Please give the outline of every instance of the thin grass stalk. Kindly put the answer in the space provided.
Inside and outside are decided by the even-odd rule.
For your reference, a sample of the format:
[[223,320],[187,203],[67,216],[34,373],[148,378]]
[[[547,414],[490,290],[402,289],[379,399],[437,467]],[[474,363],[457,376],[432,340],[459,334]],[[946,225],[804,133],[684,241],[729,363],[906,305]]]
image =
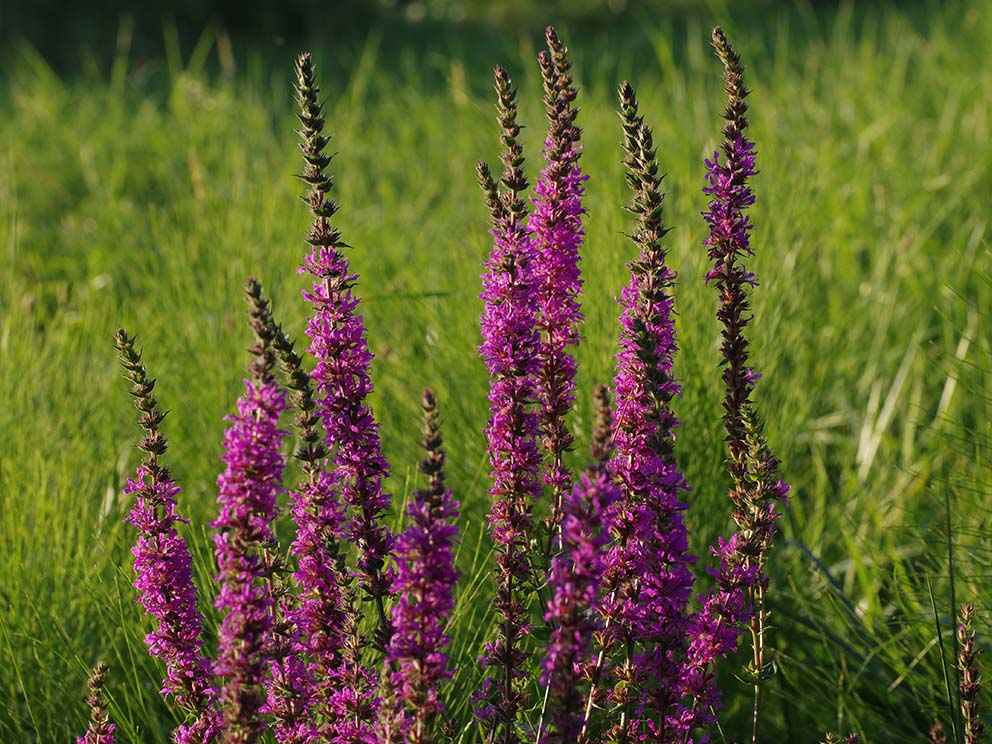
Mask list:
[[950,713],[951,735],[954,742],[960,742],[958,721],[959,711],[954,708],[955,694],[951,678],[951,673],[948,667],[943,638],[943,630],[941,626],[936,600],[930,576],[926,575],[925,581],[931,606],[932,615],[934,620],[936,636],[943,680]]

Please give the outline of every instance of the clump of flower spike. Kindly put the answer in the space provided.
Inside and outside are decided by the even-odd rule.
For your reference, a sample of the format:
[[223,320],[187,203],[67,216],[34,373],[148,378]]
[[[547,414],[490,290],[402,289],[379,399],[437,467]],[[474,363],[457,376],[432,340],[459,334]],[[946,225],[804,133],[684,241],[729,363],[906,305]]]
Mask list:
[[489,516],[497,563],[495,608],[499,616],[496,640],[487,644],[482,663],[491,671],[475,697],[476,714],[489,731],[488,741],[507,744],[520,742],[516,727],[517,714],[526,707],[527,698],[522,688],[526,658],[523,642],[530,629],[525,591],[531,577],[529,558],[533,506],[540,492],[539,478],[538,417],[532,410],[539,338],[536,328],[536,284],[533,274],[533,248],[525,227],[526,208],[520,194],[527,188],[517,117],[516,95],[506,71],[497,66],[495,73],[504,170],[500,189],[484,162],[478,165],[478,175],[491,215],[494,246],[488,261],[481,297],[486,305],[481,320],[483,342],[479,348],[490,374],[490,418],[486,431],[491,468],[493,505]]
[[957,631],[958,641],[957,663],[961,675],[959,689],[963,731],[965,744],[977,744],[983,737],[985,728],[979,717],[979,702],[981,683],[976,661],[980,650],[975,645],[975,633],[972,626],[974,614],[974,605],[966,604],[961,607]]
[[255,339],[250,349],[255,358],[251,366],[251,378],[244,381],[245,391],[237,401],[237,413],[227,418],[231,425],[225,432],[223,460],[227,466],[218,479],[219,515],[212,525],[217,531],[214,537],[220,591],[214,603],[223,616],[218,633],[218,650],[214,668],[221,682],[219,697],[225,725],[225,741],[235,744],[249,744],[258,740],[265,726],[260,714],[265,698],[263,680],[267,671],[270,639],[274,618],[275,600],[272,589],[273,571],[272,557],[277,551],[277,541],[271,525],[277,514],[276,499],[280,491],[285,461],[279,451],[285,432],[279,428],[279,419],[286,406],[286,395],[272,376],[276,360],[272,344],[275,329],[263,319],[270,313],[258,282],[249,278],[246,292]]
[[[300,272],[313,275],[312,290],[302,293],[314,312],[308,322],[309,351],[318,362],[311,374],[315,395],[307,393],[299,414],[306,421],[305,438],[309,463],[306,482],[295,499],[294,514],[299,528],[293,550],[298,556],[299,606],[286,613],[300,631],[299,651],[308,655],[316,710],[323,714],[320,736],[334,742],[373,741],[377,703],[375,672],[362,660],[369,640],[359,630],[355,594],[339,543],[344,537],[359,548],[356,564],[360,587],[374,604],[379,625],[370,644],[383,653],[391,632],[384,601],[391,591],[392,571],[386,564],[392,549],[392,537],[381,520],[391,500],[381,487],[389,469],[382,455],[377,423],[366,400],[372,389],[369,368],[372,359],[362,318],[355,313],[360,300],[351,292],[357,277],[349,270],[340,233],[329,222],[339,207],[327,196],[333,181],[324,171],[332,158],[323,152],[330,139],[322,134],[324,121],[312,58],[307,52],[297,59],[297,88],[305,169],[301,177],[310,187],[306,199],[315,219],[307,239],[312,248]],[[323,425],[331,470],[323,472],[316,459],[313,413],[317,413]],[[348,519],[345,504],[352,512]]]
[[311,375],[315,385],[317,408],[324,425],[325,436],[341,497],[353,513],[346,529],[348,540],[359,547],[357,562],[361,588],[373,600],[380,626],[373,643],[383,652],[391,634],[384,604],[391,591],[392,569],[387,565],[392,549],[392,537],[382,520],[390,505],[390,496],[383,491],[382,482],[390,470],[382,455],[377,423],[367,400],[373,389],[369,371],[373,356],[369,350],[362,316],[356,313],[360,300],[352,291],[358,277],[350,271],[344,249],[348,247],[330,221],[339,206],[327,196],[333,181],[324,171],[332,159],[324,150],[330,139],[322,134],[324,121],[312,57],[307,53],[299,57],[297,91],[300,108],[301,134],[305,168],[301,178],[311,186],[306,199],[315,219],[307,239],[312,248],[300,270],[313,276],[312,290],[302,293],[313,309],[306,331],[311,340],[309,351],[318,362]]
[[[706,243],[713,266],[705,278],[720,292],[721,305],[716,315],[723,326],[721,349],[725,389],[724,422],[727,433],[728,467],[732,480],[731,495],[738,532],[714,551],[720,560],[720,589],[709,597],[703,612],[709,614],[708,627],[715,628],[722,622],[721,634],[746,619],[751,638],[752,657],[746,669],[754,687],[753,742],[758,742],[762,681],[770,672],[765,656],[768,616],[765,600],[768,583],[765,566],[779,503],[786,503],[789,486],[777,478],[778,462],[770,451],[762,433],[762,427],[751,400],[751,393],[758,376],[748,362],[748,341],[743,333],[750,322],[748,290],[756,285],[756,276],[745,268],[741,260],[754,254],[749,242],[752,225],[746,211],[755,201],[748,179],[756,174],[754,144],[745,138],[747,103],[740,58],[718,26],[713,32],[713,45],[723,64],[728,104],[724,114],[723,163],[718,151],[706,163],[708,171],[705,193],[712,198],[704,217],[711,231]],[[735,649],[736,639],[720,650],[725,653]],[[741,591],[748,595],[742,607]],[[714,657],[713,649],[702,653]]]
[[583,697],[580,686],[582,670],[588,666],[592,637],[601,627],[598,619],[600,583],[605,569],[605,554],[610,535],[609,520],[613,505],[619,498],[619,490],[611,481],[603,467],[594,467],[574,485],[563,504],[562,552],[553,558],[548,583],[551,593],[544,618],[552,629],[540,683],[548,688],[550,696],[551,728],[540,735],[541,744],[571,744],[579,740],[584,722]]
[[677,345],[672,290],[675,274],[667,265],[667,251],[662,242],[668,230],[663,223],[663,193],[651,131],[638,114],[635,94],[628,82],[619,87],[627,179],[633,195],[629,210],[638,218],[631,238],[641,251],[630,265],[631,281],[621,290],[621,336],[614,384],[615,406],[613,455],[608,468],[622,489],[613,520],[614,544],[608,556],[604,585],[607,596],[603,604],[604,630],[600,634],[600,658],[592,675],[612,674],[608,698],[613,710],[612,724],[605,734],[609,741],[683,741],[689,734],[673,712],[678,700],[679,663],[685,644],[686,608],[692,585],[687,535],[681,512],[687,508],[680,495],[689,489],[673,455],[674,433],[679,423],[669,405],[680,389],[671,372]]
[[202,619],[197,604],[191,557],[185,541],[178,533],[175,523],[185,521],[176,511],[180,489],[158,458],[167,450],[167,439],[158,429],[166,414],[160,409],[153,393],[155,380],[148,377],[139,352],[124,329],[119,329],[114,338],[121,362],[132,385],[131,394],[140,413],[138,423],[145,433],[138,446],[145,456],[133,479],[129,479],[123,493],[137,497],[126,521],[138,529],[137,543],[132,549],[136,577],[134,584],[145,612],[156,620],[156,628],[144,638],[150,655],[162,661],[167,669],[160,693],[172,697],[180,708],[188,714],[190,722],[179,725],[172,735],[177,744],[208,744],[218,737],[221,727],[210,660],[203,654]]
[[84,736],[77,737],[76,744],[115,744],[115,733],[116,725],[109,720],[103,688],[108,671],[108,667],[102,660],[93,669],[91,675],[86,682],[89,692],[87,703],[90,708],[90,721]]
[[408,509],[409,527],[396,539],[397,574],[395,584],[397,599],[392,615],[395,630],[388,651],[388,660],[395,665],[392,681],[398,701],[405,708],[409,723],[405,740],[411,744],[432,744],[435,740],[430,728],[437,714],[445,709],[437,693],[439,684],[453,675],[445,649],[451,640],[445,631],[454,607],[454,589],[458,576],[454,568],[454,550],[458,532],[456,524],[459,506],[445,485],[444,466],[445,459],[435,396],[430,389],[424,389],[421,402],[424,420],[422,445],[426,453],[420,464],[420,471],[429,478],[429,488],[414,491]]
[[579,344],[579,325],[582,319],[579,301],[582,284],[579,266],[579,249],[584,237],[582,197],[587,176],[582,174],[578,161],[581,153],[580,130],[574,122],[579,111],[574,104],[577,93],[573,83],[567,51],[552,26],[546,29],[547,51],[542,51],[538,58],[542,75],[548,128],[544,144],[545,164],[535,186],[534,209],[527,224],[535,252],[534,272],[537,285],[538,325],[541,335],[536,393],[540,414],[543,445],[549,460],[544,469],[544,481],[552,488],[554,496],[550,518],[550,530],[552,534],[560,521],[561,499],[570,487],[571,476],[563,463],[563,457],[575,440],[565,424],[565,418],[574,401],[576,363],[568,348]]
[[333,672],[338,662],[339,641],[334,629],[341,625],[342,612],[338,587],[337,541],[342,521],[333,484],[323,467],[326,450],[321,437],[312,384],[293,342],[273,317],[270,303],[263,297],[261,287],[249,279],[249,294],[256,298],[250,304],[253,325],[258,324],[268,338],[286,376],[290,400],[296,412],[294,420],[301,443],[296,454],[304,474],[304,480],[290,495],[297,534],[290,551],[299,560],[296,572],[297,592],[293,595],[284,579],[285,567],[273,558],[272,590],[275,604],[269,643],[269,673],[265,680],[266,698],[263,712],[269,716],[276,740],[286,744],[308,744],[317,734],[314,705],[317,691],[313,673],[317,673],[325,686],[321,691],[326,700],[334,680]]

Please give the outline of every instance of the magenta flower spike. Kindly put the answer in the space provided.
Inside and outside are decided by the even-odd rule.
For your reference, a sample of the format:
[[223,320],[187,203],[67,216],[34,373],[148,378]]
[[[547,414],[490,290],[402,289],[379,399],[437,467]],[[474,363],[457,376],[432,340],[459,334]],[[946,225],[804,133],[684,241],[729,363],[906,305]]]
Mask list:
[[419,468],[429,479],[429,488],[414,491],[408,509],[409,526],[396,540],[397,574],[395,584],[397,599],[392,615],[395,630],[388,651],[388,659],[396,670],[391,677],[398,703],[405,708],[408,727],[405,740],[411,744],[433,744],[436,740],[430,728],[437,714],[445,710],[439,695],[439,684],[453,675],[445,649],[451,642],[446,629],[455,605],[454,591],[458,576],[454,566],[454,553],[458,532],[456,524],[459,509],[444,481],[444,454],[436,400],[432,391],[428,389],[423,392],[424,436],[422,445],[427,452]]
[[490,670],[475,698],[477,716],[489,733],[489,741],[514,744],[520,741],[516,726],[517,714],[528,706],[522,683],[527,655],[523,643],[530,629],[525,590],[531,575],[529,557],[533,507],[540,492],[539,474],[538,418],[531,408],[535,393],[534,380],[538,365],[539,334],[536,329],[536,282],[533,275],[534,247],[525,227],[526,207],[520,195],[527,187],[516,115],[516,93],[505,70],[497,66],[495,73],[504,167],[501,191],[484,162],[479,164],[478,174],[491,214],[494,245],[486,266],[481,297],[486,305],[481,320],[483,342],[479,348],[490,374],[490,417],[486,432],[491,469],[493,505],[489,517],[497,564],[495,608],[499,616],[496,640],[487,644],[482,663]]
[[605,558],[610,535],[609,514],[621,494],[601,467],[582,476],[563,502],[562,552],[553,558],[548,584],[552,594],[546,609],[545,619],[553,630],[543,665],[541,683],[550,690],[551,728],[541,732],[541,744],[571,744],[578,741],[585,724],[584,698],[580,689],[584,670],[589,664],[593,635],[601,630],[599,619],[599,588],[606,567]]
[[149,654],[163,662],[166,670],[160,694],[171,697],[189,718],[172,733],[176,744],[209,744],[221,733],[221,720],[216,704],[217,696],[210,659],[203,653],[202,618],[197,606],[197,595],[192,573],[192,561],[187,545],[176,529],[176,523],[185,521],[177,512],[178,486],[158,459],[167,450],[167,441],[158,428],[165,416],[153,394],[155,380],[148,377],[132,338],[122,328],[115,334],[115,343],[128,378],[132,383],[131,393],[140,412],[138,424],[146,433],[137,446],[146,454],[133,479],[129,479],[123,493],[136,496],[126,521],[138,530],[137,542],[132,550],[138,599],[147,614],[155,620],[155,629],[144,638]]
[[330,221],[339,208],[327,195],[333,183],[325,171],[332,157],[323,152],[330,139],[322,134],[324,123],[312,58],[306,53],[298,59],[298,96],[305,168],[301,178],[311,186],[307,198],[314,220],[308,238],[311,248],[300,271],[313,277],[312,289],[302,293],[313,309],[306,329],[311,341],[309,350],[317,363],[311,374],[315,388],[317,408],[325,430],[325,441],[332,465],[331,473],[350,512],[344,535],[358,548],[357,567],[360,587],[374,602],[379,625],[374,644],[383,652],[391,632],[384,602],[390,596],[393,570],[389,565],[393,539],[382,519],[392,500],[381,484],[390,472],[382,453],[377,423],[367,400],[373,389],[369,370],[373,356],[368,347],[363,317],[357,313],[360,299],[352,290],[358,277],[351,272],[344,249],[348,247]]
[[[620,89],[627,180],[634,194],[629,209],[638,218],[631,238],[641,252],[630,265],[630,282],[621,290],[621,335],[614,382],[615,405],[613,455],[607,467],[622,491],[613,518],[614,544],[607,558],[601,660],[612,661],[613,684],[608,696],[614,711],[612,725],[606,732],[609,741],[681,741],[684,731],[676,724],[679,702],[679,662],[684,652],[688,600],[691,596],[692,578],[682,495],[689,489],[673,455],[675,431],[679,424],[669,403],[681,391],[671,372],[677,346],[672,290],[676,274],[666,265],[667,250],[661,243],[668,230],[663,223],[663,192],[651,131],[638,114],[635,93],[627,82]],[[595,673],[603,674],[603,661]]]
[[[307,199],[315,220],[308,239],[312,247],[302,270],[314,273],[313,291],[303,294],[315,307],[307,328],[318,367],[308,376],[292,343],[275,323],[274,345],[289,379],[302,445],[298,454],[306,478],[291,494],[293,518],[298,528],[290,553],[297,558],[295,595],[285,590],[279,605],[282,622],[278,625],[279,647],[271,668],[266,711],[274,718],[277,740],[296,743],[373,741],[377,704],[376,676],[361,660],[363,649],[370,644],[383,650],[389,633],[384,603],[392,577],[385,564],[392,538],[379,520],[390,499],[381,492],[381,477],[387,473],[380,454],[377,427],[363,396],[371,389],[368,372],[369,355],[360,316],[353,315],[358,301],[349,291],[355,277],[349,274],[340,235],[328,222],[338,208],[327,196],[332,180],[324,171],[331,158],[323,153],[329,139],[321,134],[324,124],[312,56],[307,52],[297,58],[297,89],[306,169],[301,178],[310,185]],[[373,644],[358,629],[356,590],[340,544],[347,538],[359,546],[357,578],[377,608],[379,623]]]
[[90,708],[90,721],[84,736],[76,738],[76,744],[115,744],[115,736],[116,724],[109,720],[103,688],[108,671],[108,667],[102,660],[93,669],[91,675],[86,682],[89,692],[87,703]]
[[301,444],[296,454],[304,473],[303,482],[289,494],[298,532],[289,552],[297,558],[295,594],[283,579],[288,569],[273,555],[271,585],[274,599],[273,618],[267,646],[269,669],[264,681],[266,697],[262,712],[267,716],[276,739],[282,744],[309,744],[319,739],[321,725],[318,699],[327,700],[336,688],[342,641],[339,631],[345,620],[340,587],[348,582],[338,570],[337,547],[342,521],[333,482],[322,469],[326,450],[322,442],[312,383],[292,342],[277,323],[258,283],[248,280],[252,321],[257,334],[269,339],[285,373]]
[[538,328],[541,334],[536,390],[544,449],[550,460],[543,470],[544,482],[552,488],[554,496],[551,517],[551,531],[555,530],[561,518],[561,498],[571,485],[571,476],[563,463],[563,455],[575,441],[564,420],[575,400],[576,361],[568,348],[579,344],[582,316],[579,300],[582,286],[579,251],[584,237],[582,198],[585,192],[584,183],[588,178],[579,167],[581,130],[574,124],[578,111],[574,104],[577,93],[573,83],[567,51],[550,25],[545,34],[549,50],[540,52],[539,61],[543,79],[548,129],[544,145],[545,164],[535,186],[534,208],[527,225],[535,254],[534,271],[537,284]]
[[719,561],[717,588],[703,599],[703,609],[693,621],[693,641],[686,675],[687,695],[697,701],[696,707],[716,703],[711,666],[715,659],[735,651],[741,626],[746,625],[750,636],[751,659],[745,669],[754,689],[752,743],[758,743],[762,686],[771,669],[765,659],[768,619],[765,601],[768,583],[765,567],[780,505],[786,505],[790,486],[777,477],[779,463],[768,447],[750,395],[759,376],[749,363],[748,342],[744,333],[751,320],[748,292],[757,285],[756,276],[743,265],[744,258],[754,255],[750,243],[751,221],[745,212],[756,200],[748,181],[755,173],[755,144],[745,138],[748,89],[743,84],[743,65],[719,26],[713,30],[713,45],[724,66],[725,89],[728,96],[721,149],[707,162],[707,184],[703,190],[711,199],[708,210],[702,214],[711,232],[705,243],[713,265],[705,279],[718,290],[721,303],[716,315],[723,326],[721,350],[725,389],[724,424],[727,432],[728,468],[732,482],[730,496],[738,532],[712,550]]
[[253,744],[266,728],[260,712],[265,699],[263,680],[269,665],[271,634],[275,618],[272,557],[279,549],[271,526],[277,512],[276,501],[281,489],[285,461],[279,450],[287,431],[279,429],[279,418],[287,406],[286,395],[274,379],[273,329],[262,320],[269,312],[257,281],[248,279],[247,296],[255,338],[250,351],[257,357],[251,366],[251,378],[244,381],[245,391],[237,401],[237,412],[227,418],[231,425],[225,432],[223,460],[227,466],[218,479],[219,516],[212,525],[217,531],[214,537],[220,591],[214,604],[223,616],[218,633],[218,649],[214,669],[221,682],[219,696],[225,727],[225,741],[234,744]]

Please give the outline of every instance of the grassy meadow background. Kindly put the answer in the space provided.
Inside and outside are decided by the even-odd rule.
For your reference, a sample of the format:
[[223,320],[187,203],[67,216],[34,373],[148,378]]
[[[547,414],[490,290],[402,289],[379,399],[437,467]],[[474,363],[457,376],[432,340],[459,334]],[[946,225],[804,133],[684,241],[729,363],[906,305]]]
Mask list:
[[[463,504],[460,606],[453,628],[458,669],[448,700],[463,743],[475,742],[467,702],[479,679],[475,660],[488,629],[486,371],[478,356],[479,276],[488,248],[487,213],[475,183],[474,161],[498,156],[490,68],[503,63],[519,85],[529,174],[537,174],[544,121],[536,57],[545,23],[556,23],[575,60],[588,181],[584,311],[574,464],[585,463],[594,384],[611,379],[618,311],[614,302],[631,258],[614,89],[623,77],[634,82],[667,174],[670,260],[678,271],[680,461],[694,490],[687,518],[701,576],[711,542],[730,531],[721,422],[715,291],[705,286],[703,165],[721,136],[721,68],[708,46],[710,26],[721,22],[745,61],[760,174],[755,181],[753,362],[763,374],[756,397],[794,493],[770,562],[776,675],[767,685],[766,741],[815,743],[826,729],[861,732],[867,743],[922,741],[936,716],[947,721],[953,605],[976,602],[980,645],[989,645],[989,470],[992,141],[992,8],[986,3],[736,3],[718,6],[658,2],[615,12],[592,3],[525,6],[505,0],[483,12],[452,2],[371,12],[356,4],[245,30],[195,13],[51,17],[8,9],[0,52],[0,742],[68,742],[85,729],[84,679],[98,658],[110,663],[111,714],[122,742],[166,742],[175,718],[157,694],[161,674],[141,644],[149,625],[134,600],[123,484],[138,462],[134,414],[110,339],[118,324],[137,334],[167,417],[168,463],[179,481],[209,632],[214,633],[211,530],[224,415],[233,408],[248,360],[242,284],[252,274],[264,283],[286,328],[303,343],[302,259],[309,212],[301,202],[291,84],[293,55],[309,47],[318,61],[334,144],[340,228],[350,244],[373,353],[374,397],[398,508],[417,481],[420,388],[434,386],[442,406],[451,486]],[[727,735],[743,734],[751,696],[727,663],[724,678]]]

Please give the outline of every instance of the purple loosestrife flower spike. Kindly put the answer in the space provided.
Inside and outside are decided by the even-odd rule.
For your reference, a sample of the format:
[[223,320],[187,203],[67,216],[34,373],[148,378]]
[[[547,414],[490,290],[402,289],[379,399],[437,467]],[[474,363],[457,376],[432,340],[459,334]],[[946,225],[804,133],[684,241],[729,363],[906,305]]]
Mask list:
[[685,733],[677,710],[679,661],[684,652],[688,602],[692,585],[687,533],[682,514],[686,507],[680,497],[689,489],[674,457],[675,429],[680,425],[669,404],[681,389],[671,373],[677,346],[672,290],[676,274],[667,266],[667,250],[662,242],[668,231],[663,222],[663,191],[651,130],[642,122],[633,88],[625,81],[619,91],[624,140],[626,178],[633,194],[629,209],[637,220],[630,238],[639,249],[639,256],[629,264],[630,280],[619,297],[621,331],[615,378],[614,453],[608,468],[621,488],[621,499],[615,510],[613,529],[615,540],[607,561],[601,656],[593,675],[602,674],[605,660],[613,660],[613,688],[608,696],[614,707],[613,726],[606,732],[609,741],[681,741]]
[[[318,672],[328,685],[333,678],[327,671],[337,665],[336,635],[326,629],[339,627],[336,549],[341,520],[335,508],[337,496],[323,470],[322,463],[327,451],[321,440],[312,384],[292,341],[273,317],[271,305],[263,296],[260,286],[250,284],[252,322],[257,334],[268,339],[287,379],[290,399],[295,410],[295,422],[301,443],[296,454],[304,473],[304,483],[291,493],[292,509],[298,528],[291,552],[298,557],[300,565],[296,575],[298,595],[292,594],[284,577],[288,570],[281,558],[272,555],[272,588],[275,604],[268,645],[269,673],[265,678],[266,698],[262,711],[269,717],[276,740],[285,744],[309,744],[317,735],[315,682],[310,672]],[[308,654],[315,657],[308,666]],[[329,665],[319,664],[329,658]]]
[[379,624],[373,645],[384,652],[391,631],[384,602],[391,593],[392,570],[388,565],[393,539],[382,520],[390,505],[390,496],[382,490],[382,481],[390,472],[382,453],[378,427],[367,399],[373,388],[369,372],[372,359],[362,315],[357,314],[359,299],[352,291],[358,277],[350,271],[340,232],[329,223],[339,206],[327,196],[333,180],[324,172],[332,157],[323,152],[330,139],[323,135],[324,119],[311,55],[302,54],[297,61],[297,90],[302,128],[300,132],[305,168],[301,178],[310,185],[306,200],[315,219],[308,237],[311,248],[300,271],[313,277],[312,289],[302,294],[313,306],[306,333],[311,339],[309,350],[318,362],[312,373],[317,395],[316,400],[341,497],[353,514],[347,526],[347,538],[358,547],[357,567],[362,590],[373,600]]
[[720,590],[712,596],[717,605],[726,606],[728,626],[743,620],[738,597],[720,596],[746,587],[752,657],[746,670],[752,681],[754,692],[752,742],[758,742],[762,681],[772,672],[765,661],[766,634],[768,617],[765,602],[768,583],[765,567],[777,513],[776,503],[786,503],[789,486],[777,478],[778,460],[772,455],[763,436],[761,423],[750,397],[758,376],[748,362],[748,343],[744,332],[751,319],[747,291],[756,285],[755,275],[747,270],[741,259],[754,255],[750,243],[751,222],[745,212],[756,200],[747,180],[756,173],[754,144],[745,138],[747,103],[740,58],[718,26],[713,32],[713,45],[723,64],[728,104],[724,113],[723,163],[718,152],[706,163],[708,171],[705,193],[712,198],[704,217],[711,231],[706,243],[713,266],[706,277],[720,293],[721,304],[717,316],[723,326],[721,349],[725,389],[724,422],[727,433],[728,467],[732,481],[730,496],[739,533],[717,549],[721,562]]
[[116,724],[109,721],[106,702],[103,692],[103,688],[108,671],[108,667],[102,660],[94,668],[87,682],[89,693],[87,700],[90,710],[90,721],[86,733],[81,737],[77,737],[76,744],[115,744],[115,734]]
[[256,741],[265,727],[260,712],[265,699],[263,680],[267,671],[275,609],[272,556],[279,550],[272,528],[285,462],[279,450],[286,432],[278,428],[280,415],[286,408],[286,396],[272,376],[276,360],[272,344],[275,330],[265,319],[271,314],[259,283],[251,277],[245,287],[254,339],[250,351],[256,358],[251,367],[251,378],[244,381],[245,391],[237,401],[237,413],[227,418],[231,425],[225,432],[223,460],[227,466],[218,479],[219,516],[211,525],[217,530],[214,541],[219,572],[217,579],[221,588],[214,604],[223,616],[218,635],[218,650],[214,668],[221,682],[219,697],[225,725],[225,743],[250,744]]
[[958,639],[958,666],[961,673],[959,691],[965,744],[977,744],[983,737],[985,728],[979,717],[979,704],[981,681],[976,662],[978,654],[982,651],[975,646],[975,634],[972,624],[974,613],[974,605],[966,604],[961,607],[957,631]]
[[180,489],[158,458],[167,450],[167,441],[158,428],[165,416],[153,393],[155,380],[148,377],[139,352],[124,329],[118,329],[114,342],[120,354],[120,360],[132,385],[131,394],[140,413],[138,423],[145,433],[138,446],[145,456],[133,479],[129,479],[123,493],[137,497],[126,520],[138,530],[137,544],[132,548],[136,578],[134,584],[145,612],[156,620],[156,628],[144,639],[150,655],[161,660],[167,669],[160,693],[173,697],[177,705],[189,714],[189,722],[181,725],[172,733],[177,744],[208,744],[220,735],[221,726],[210,660],[203,653],[202,618],[198,609],[190,552],[174,525],[183,520],[176,511]]
[[444,454],[436,399],[432,391],[425,389],[421,401],[424,419],[422,446],[427,453],[420,463],[420,469],[429,479],[429,488],[414,491],[408,508],[409,526],[396,540],[397,575],[395,585],[398,600],[393,609],[394,632],[387,657],[396,667],[391,679],[399,701],[405,708],[411,723],[405,740],[411,744],[432,744],[435,740],[429,729],[436,715],[445,709],[438,695],[438,684],[452,676],[445,650],[451,639],[445,632],[454,607],[454,590],[458,577],[454,567],[454,551],[458,530],[455,524],[459,509],[444,481]]
[[483,663],[490,671],[475,699],[477,716],[487,730],[490,743],[517,744],[516,718],[528,703],[522,684],[527,656],[523,644],[529,629],[527,587],[531,577],[529,558],[533,508],[540,491],[539,473],[538,418],[532,411],[539,339],[536,327],[536,283],[533,274],[533,248],[525,227],[526,208],[520,194],[527,188],[517,121],[516,95],[506,71],[497,66],[495,73],[504,170],[500,190],[485,164],[479,164],[478,175],[492,218],[493,248],[486,266],[481,297],[486,305],[481,319],[482,343],[479,349],[490,373],[490,417],[486,432],[491,469],[493,505],[489,517],[497,564],[495,609],[499,615],[496,640],[486,645]]
[[[363,646],[352,641],[355,626],[354,591],[339,548],[344,519],[334,480],[324,469],[327,450],[322,441],[313,385],[293,342],[273,319],[269,303],[257,303],[258,320],[267,330],[287,378],[301,442],[297,455],[304,472],[304,480],[291,495],[292,512],[298,531],[290,552],[299,560],[294,576],[297,592],[292,595],[277,574],[278,619],[272,630],[270,675],[267,682],[267,699],[264,711],[271,717],[273,730],[279,743],[308,744],[315,741],[354,742],[353,733],[369,739],[375,696],[356,695],[354,690],[367,691],[370,676],[358,660]],[[352,684],[357,673],[361,687]]]
[[595,468],[577,482],[563,504],[562,542],[563,552],[553,558],[549,580],[552,597],[548,603],[545,618],[553,630],[543,665],[541,683],[550,689],[552,731],[542,732],[540,741],[546,744],[572,744],[578,740],[583,727],[583,696],[580,691],[581,671],[588,663],[592,637],[601,627],[598,621],[599,587],[605,568],[605,553],[610,534],[608,516],[619,497],[619,491],[602,468]]
[[564,421],[574,402],[576,363],[568,347],[578,345],[582,315],[579,302],[582,284],[579,266],[579,249],[584,237],[582,197],[587,176],[582,174],[578,162],[581,152],[580,131],[575,122],[578,110],[574,105],[577,92],[573,84],[567,51],[550,25],[545,33],[549,50],[539,55],[548,125],[544,146],[545,165],[535,186],[534,209],[528,224],[535,254],[534,271],[537,284],[538,326],[541,336],[536,392],[540,415],[543,445],[549,460],[544,469],[544,481],[552,488],[554,496],[550,518],[550,532],[553,536],[561,517],[561,500],[570,487],[571,476],[563,463],[564,454],[571,448],[574,440]]

